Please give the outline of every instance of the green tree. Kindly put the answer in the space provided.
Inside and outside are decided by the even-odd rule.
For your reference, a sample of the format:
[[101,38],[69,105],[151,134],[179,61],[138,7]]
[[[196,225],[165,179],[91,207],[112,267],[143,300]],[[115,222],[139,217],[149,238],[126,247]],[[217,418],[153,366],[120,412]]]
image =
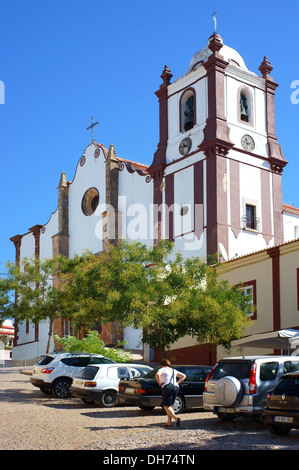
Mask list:
[[59,286],[59,268],[60,259],[45,259],[41,260],[27,259],[23,260],[21,266],[11,262],[7,262],[7,277],[0,279],[0,319],[14,318],[16,322],[21,322],[28,320],[36,324],[44,320],[49,320],[49,334],[47,348],[47,352],[49,352],[53,333],[53,322],[55,318],[62,315],[61,305],[63,294]]
[[238,288],[231,286],[225,281],[219,282],[215,269],[197,258],[185,259],[173,250],[173,244],[164,241],[154,248],[137,243],[123,242],[110,247],[109,253],[102,253],[98,255],[86,254],[78,261],[70,260],[66,270],[62,275],[62,287],[65,291],[67,303],[65,309],[78,325],[87,325],[91,327],[97,322],[104,323],[112,321],[121,321],[123,325],[129,325],[143,329],[143,341],[154,348],[161,347],[162,354],[177,340],[187,335],[193,335],[201,342],[208,342],[212,344],[222,344],[228,348],[231,341],[242,336],[244,329],[248,324],[249,303]]

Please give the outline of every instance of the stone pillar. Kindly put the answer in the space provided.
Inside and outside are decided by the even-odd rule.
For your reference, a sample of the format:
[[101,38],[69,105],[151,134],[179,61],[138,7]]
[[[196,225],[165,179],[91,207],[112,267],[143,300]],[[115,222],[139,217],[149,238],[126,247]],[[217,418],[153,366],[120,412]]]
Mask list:
[[54,259],[57,255],[62,255],[68,257],[69,255],[69,186],[66,177],[65,173],[62,172],[58,188],[58,232],[52,238],[52,255]]

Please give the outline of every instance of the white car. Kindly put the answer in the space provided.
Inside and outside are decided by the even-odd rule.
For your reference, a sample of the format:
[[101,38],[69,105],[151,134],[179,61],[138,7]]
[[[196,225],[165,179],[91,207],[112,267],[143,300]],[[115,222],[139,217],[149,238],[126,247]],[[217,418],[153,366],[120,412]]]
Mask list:
[[30,379],[32,384],[37,387],[43,392],[52,394],[59,398],[67,398],[70,394],[69,388],[74,377],[89,364],[99,364],[103,363],[114,364],[114,361],[104,356],[97,354],[60,352],[55,352],[41,357],[41,359],[34,365],[32,374]]
[[118,401],[118,387],[120,379],[131,379],[135,377],[140,377],[153,370],[152,367],[140,364],[132,364],[117,363],[113,364],[95,364],[89,365],[76,376],[73,380],[70,388],[71,396],[78,397],[86,404],[94,404],[96,403],[103,407],[113,407],[117,405]]

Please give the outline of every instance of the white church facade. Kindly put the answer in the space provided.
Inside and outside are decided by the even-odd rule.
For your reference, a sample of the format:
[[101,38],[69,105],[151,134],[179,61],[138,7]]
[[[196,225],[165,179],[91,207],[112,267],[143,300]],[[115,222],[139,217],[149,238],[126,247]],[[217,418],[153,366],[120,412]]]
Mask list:
[[[287,163],[277,139],[275,128],[275,93],[277,86],[271,75],[272,67],[265,56],[257,73],[248,70],[242,57],[233,49],[223,44],[222,38],[215,32],[208,40],[208,45],[194,55],[185,74],[172,82],[172,74],[166,65],[161,76],[162,82],[156,94],[159,101],[159,142],[151,166],[119,158],[112,144],[108,148],[93,141],[86,149],[79,161],[72,182],[62,172],[58,188],[58,206],[45,223],[30,228],[28,232],[11,238],[16,248],[16,262],[20,263],[23,257],[50,258],[60,253],[70,257],[88,250],[95,253],[103,250],[109,242],[119,239],[136,240],[149,245],[161,238],[167,238],[175,242],[175,247],[186,257],[197,256],[204,259],[215,254],[223,262],[257,251],[273,247],[298,236],[299,210],[282,203],[282,172]],[[37,358],[46,351],[47,325],[20,324],[15,326],[14,360]],[[126,328],[123,333],[128,349],[143,349],[141,332]],[[112,327],[101,332],[107,343],[113,343],[115,338]],[[57,334],[69,333],[68,324],[56,321]]]

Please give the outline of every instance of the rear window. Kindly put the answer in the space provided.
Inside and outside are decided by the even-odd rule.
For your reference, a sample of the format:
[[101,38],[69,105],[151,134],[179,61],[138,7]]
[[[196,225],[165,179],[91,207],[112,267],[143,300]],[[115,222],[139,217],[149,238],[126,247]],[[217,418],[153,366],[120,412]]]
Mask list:
[[239,379],[249,379],[252,363],[249,361],[225,361],[221,362],[221,360],[218,365],[215,369],[211,377],[213,379],[219,380],[220,379],[227,376],[232,376]]
[[296,377],[292,376],[284,376],[286,377],[282,377],[276,386],[274,390],[274,394],[277,395],[284,394],[290,397],[295,397],[299,398],[299,378],[297,375]]
[[51,363],[53,361],[54,357],[50,356],[43,356],[37,363],[37,364],[42,365],[47,365]]
[[90,366],[85,367],[76,377],[88,380],[93,380],[99,369],[98,367],[90,365]]

